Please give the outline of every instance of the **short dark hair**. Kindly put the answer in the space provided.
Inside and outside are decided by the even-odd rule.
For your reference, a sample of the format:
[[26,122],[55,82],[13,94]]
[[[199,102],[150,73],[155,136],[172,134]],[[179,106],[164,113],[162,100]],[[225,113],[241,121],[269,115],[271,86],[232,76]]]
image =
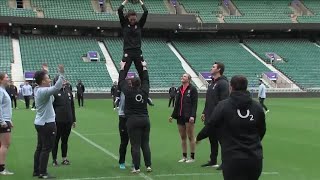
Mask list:
[[233,76],[231,79],[230,84],[232,88],[232,90],[237,91],[245,91],[247,90],[248,82],[247,78],[245,76],[241,75],[235,75],[237,76]]
[[3,80],[5,78],[6,74],[7,73],[2,73],[1,71],[0,76],[0,80]]
[[41,85],[43,80],[44,80],[45,75],[46,75],[48,74],[44,71],[36,71],[34,75],[34,77],[36,84]]
[[128,10],[127,17],[128,18],[131,16],[137,16],[137,13],[133,10]]
[[132,87],[140,87],[141,85],[141,81],[139,77],[135,77],[131,79]]
[[223,63],[219,62],[215,62],[214,64],[216,64],[218,69],[220,69],[220,74],[223,75],[225,69],[225,65]]

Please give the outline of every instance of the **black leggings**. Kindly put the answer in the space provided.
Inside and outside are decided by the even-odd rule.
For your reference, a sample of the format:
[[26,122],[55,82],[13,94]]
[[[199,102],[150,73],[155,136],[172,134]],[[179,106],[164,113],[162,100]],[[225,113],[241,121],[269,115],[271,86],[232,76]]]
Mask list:
[[259,101],[261,105],[265,110],[266,111],[269,109],[265,106],[264,102],[265,98],[259,98]]
[[140,155],[141,157],[140,149],[141,147],[143,154],[146,168],[151,166],[151,155],[149,143],[150,127],[150,122],[148,117],[135,116],[131,117],[128,117],[127,124],[128,132],[131,145],[132,149],[132,156],[133,162],[135,169],[140,169]]
[[52,152],[52,156],[53,160],[55,160],[57,159],[57,155],[59,144],[60,138],[61,140],[61,145],[62,157],[65,158],[67,157],[68,147],[68,139],[71,132],[72,124],[73,123],[66,123],[56,122],[57,130],[57,134],[55,139],[55,143]]
[[223,174],[224,180],[258,180],[261,174],[262,170],[262,159],[234,159],[232,160],[227,160],[223,161]]
[[125,163],[125,160],[127,149],[128,144],[129,140],[129,136],[127,130],[126,121],[127,123],[127,118],[123,117],[124,116],[119,116],[119,127],[120,141],[121,139],[119,150],[119,156],[120,154],[119,160],[119,164]]

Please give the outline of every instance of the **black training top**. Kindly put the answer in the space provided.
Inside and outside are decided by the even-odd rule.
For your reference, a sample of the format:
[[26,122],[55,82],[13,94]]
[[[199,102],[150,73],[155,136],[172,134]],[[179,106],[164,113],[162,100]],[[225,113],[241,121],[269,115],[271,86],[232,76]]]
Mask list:
[[123,44],[123,50],[141,50],[141,39],[142,29],[144,26],[147,18],[148,12],[147,8],[143,4],[142,7],[144,12],[142,16],[138,22],[134,25],[130,25],[128,18],[124,16],[123,10],[124,6],[122,5],[121,5],[118,10],[118,14],[119,16],[120,22],[123,32],[124,39]]
[[129,87],[126,80],[125,81],[126,75],[125,70],[121,70],[119,74],[119,84],[122,92],[124,93],[125,97],[125,114],[127,117],[134,116],[148,116],[147,104],[149,95],[149,88],[150,90],[148,71],[146,70],[143,71],[143,77],[141,80],[141,86],[139,87]]
[[214,110],[217,104],[221,101],[229,97],[229,84],[227,79],[225,76],[221,76],[215,80],[212,80],[207,90],[206,95],[205,108],[204,106],[203,114],[205,114],[205,125],[211,114]]
[[232,92],[229,98],[220,102],[219,103],[210,117],[206,125],[199,133],[197,137],[197,141],[207,138],[211,131],[218,129],[217,136],[221,145],[222,156],[222,160],[245,159],[262,159],[263,157],[262,145],[261,142],[264,136],[266,131],[265,116],[264,112],[260,104],[255,101],[251,99],[250,94],[247,90],[246,92]]
[[54,98],[53,107],[55,111],[56,117],[56,122],[71,123],[76,121],[75,110],[73,96],[72,92],[67,88],[62,88],[62,89],[54,94]]

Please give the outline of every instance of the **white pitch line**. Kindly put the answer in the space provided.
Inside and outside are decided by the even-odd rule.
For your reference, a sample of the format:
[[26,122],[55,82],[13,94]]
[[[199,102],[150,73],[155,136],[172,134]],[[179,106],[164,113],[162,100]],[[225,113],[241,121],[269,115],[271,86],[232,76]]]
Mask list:
[[[117,156],[106,149],[95,143],[89,139],[85,137],[81,134],[74,130],[71,131],[82,139],[86,141],[88,143],[100,150],[114,159],[117,160],[119,159],[118,156]],[[140,176],[147,180],[151,180],[153,179],[143,173],[139,173],[139,177]]]
[[[59,179],[62,180],[95,180],[112,179],[127,179],[138,178],[138,176],[107,176],[105,177],[91,177],[81,178],[63,179]],[[164,177],[168,177],[185,176],[209,176],[218,174],[222,174],[222,172],[218,172],[216,173],[194,173],[176,174],[163,174],[153,175],[156,177],[160,177],[158,178]],[[262,172],[263,175],[279,175],[279,172]]]

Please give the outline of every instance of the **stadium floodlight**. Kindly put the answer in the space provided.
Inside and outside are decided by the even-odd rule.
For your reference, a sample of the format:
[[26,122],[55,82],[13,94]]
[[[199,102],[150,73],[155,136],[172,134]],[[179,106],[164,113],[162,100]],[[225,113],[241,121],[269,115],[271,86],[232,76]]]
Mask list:
[[98,31],[100,28],[101,27],[97,27]]
[[34,27],[33,29],[36,30],[38,28]]
[[8,23],[9,26],[12,26],[12,23]]
[[78,31],[76,30],[78,29],[74,29],[74,32]]
[[56,25],[53,27],[58,28],[58,25]]

